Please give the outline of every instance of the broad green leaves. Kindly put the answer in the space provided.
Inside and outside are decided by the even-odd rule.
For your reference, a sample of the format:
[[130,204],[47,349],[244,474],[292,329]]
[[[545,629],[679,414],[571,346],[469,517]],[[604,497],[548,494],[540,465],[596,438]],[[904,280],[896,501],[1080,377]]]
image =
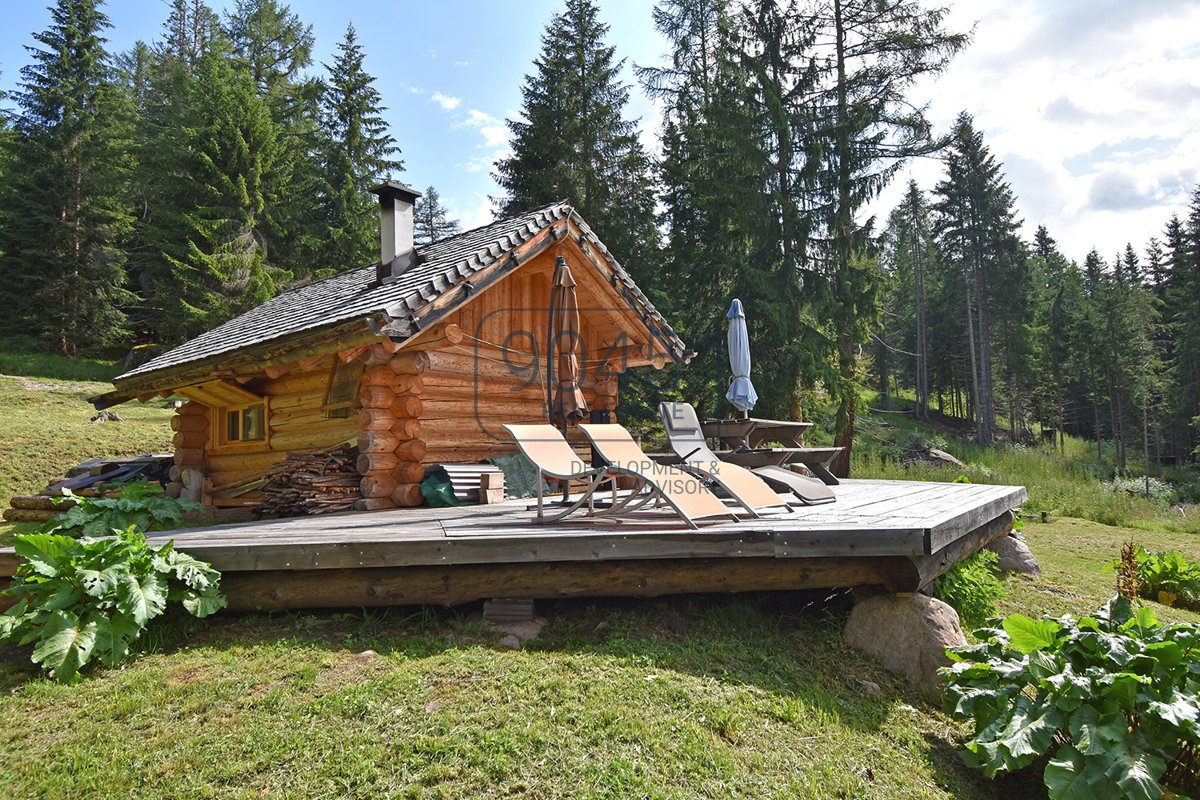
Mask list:
[[118,609],[124,614],[129,616],[139,627],[144,625],[152,618],[162,613],[166,606],[166,580],[156,574],[141,576],[123,574],[118,581],[117,586]]
[[[1143,548],[1137,547],[1134,556],[1138,593],[1142,597],[1178,607],[1194,609],[1200,608],[1200,565],[1190,561],[1178,551],[1167,551],[1152,554]],[[1120,563],[1115,561],[1108,568],[1116,569]]]
[[[1195,786],[1200,776],[1191,773],[1187,754],[1200,746],[1200,662],[1197,652],[1200,630],[1192,624],[1162,625],[1148,608],[1134,609],[1126,598],[1116,597],[1091,617],[1036,620],[1013,614],[999,628],[977,631],[982,644],[952,650],[953,665],[941,671],[947,681],[945,709],[953,718],[974,720],[975,734],[964,755],[967,762],[990,776],[1026,767],[1049,755],[1043,777],[1050,797],[1056,800],[1148,800]],[[1187,787],[1167,786],[1167,776],[1189,783]]]
[[1011,771],[1028,765],[1050,748],[1055,734],[1063,723],[1063,717],[1056,708],[1033,704],[1028,697],[1020,696],[1008,717],[999,717],[966,746],[979,758],[978,765],[989,777],[993,777],[1000,771]]
[[94,658],[111,667],[125,661],[146,625],[165,611],[169,600],[179,601],[189,613],[202,618],[226,606],[218,590],[220,575],[207,564],[175,550],[170,542],[157,549],[150,547],[142,534],[132,527],[106,539],[74,539],[66,535],[41,533],[16,537],[15,552],[24,559],[6,593],[22,598],[0,617],[0,640],[35,645],[32,658],[58,680],[72,680]]
[[57,502],[74,501],[76,505],[42,527],[43,532],[65,534],[73,536],[108,536],[115,530],[124,530],[132,526],[142,531],[169,530],[183,526],[183,513],[200,508],[198,504],[185,500],[167,497],[161,485],[144,481],[123,485],[115,498],[75,496],[70,490],[64,490],[62,499]]
[[47,669],[51,676],[59,680],[70,680],[90,658],[96,641],[96,625],[95,621],[84,624],[72,612],[57,610],[50,613],[43,629],[41,638],[32,655],[32,660]]
[[1004,620],[1003,625],[1005,631],[1009,634],[1011,646],[1019,652],[1024,653],[1031,653],[1052,647],[1060,627],[1051,620],[1035,621],[1022,615],[1011,615]]

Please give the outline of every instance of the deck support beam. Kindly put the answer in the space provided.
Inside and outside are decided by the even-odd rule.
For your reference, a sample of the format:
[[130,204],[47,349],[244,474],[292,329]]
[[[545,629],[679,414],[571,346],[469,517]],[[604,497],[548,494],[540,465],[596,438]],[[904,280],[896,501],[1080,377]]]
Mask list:
[[783,559],[755,558],[747,559],[663,559],[349,569],[302,571],[231,572],[224,574],[221,587],[234,611],[434,604],[450,606],[488,598],[652,597],[687,593],[726,593],[768,590],[792,590],[886,583],[880,560],[845,558]]

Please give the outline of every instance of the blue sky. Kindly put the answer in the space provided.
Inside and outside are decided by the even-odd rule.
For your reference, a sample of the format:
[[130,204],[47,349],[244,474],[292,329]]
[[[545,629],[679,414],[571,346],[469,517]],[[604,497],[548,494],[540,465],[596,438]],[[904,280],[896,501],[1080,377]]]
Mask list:
[[[1079,260],[1094,246],[1108,259],[1130,240],[1139,250],[1174,210],[1182,213],[1200,177],[1200,0],[962,0],[951,4],[950,26],[975,30],[974,43],[939,77],[917,87],[913,99],[927,103],[933,124],[945,130],[961,109],[971,112],[1012,185],[1030,237],[1036,224],[1045,224],[1069,257]],[[314,28],[317,72],[330,60],[348,22],[354,23],[367,53],[367,69],[376,76],[406,168],[399,178],[417,187],[436,185],[453,214],[470,227],[490,220],[491,165],[505,150],[508,133],[503,121],[518,114],[521,83],[539,49],[541,33],[561,0],[448,0],[443,3],[365,0],[294,0],[288,4]],[[599,0],[602,17],[611,27],[609,41],[630,64],[659,64],[666,47],[652,28],[650,0]],[[33,32],[46,28],[50,17],[42,2],[7,0],[0,35],[0,88],[14,88]],[[161,0],[112,0],[104,7],[114,25],[107,35],[114,51],[157,36],[169,7]],[[940,165],[933,159],[914,163],[868,211],[886,216],[910,174],[927,190],[939,179]],[[642,119],[644,140],[653,148],[659,115],[634,85],[628,115]]]

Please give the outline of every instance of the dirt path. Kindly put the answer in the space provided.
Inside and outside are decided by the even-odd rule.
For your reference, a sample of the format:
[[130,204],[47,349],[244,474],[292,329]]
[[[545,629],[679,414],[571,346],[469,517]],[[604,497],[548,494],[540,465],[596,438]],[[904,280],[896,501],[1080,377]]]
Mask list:
[[31,391],[88,391],[96,388],[94,383],[47,383],[20,376],[0,374],[0,378],[8,378],[18,381],[24,390]]

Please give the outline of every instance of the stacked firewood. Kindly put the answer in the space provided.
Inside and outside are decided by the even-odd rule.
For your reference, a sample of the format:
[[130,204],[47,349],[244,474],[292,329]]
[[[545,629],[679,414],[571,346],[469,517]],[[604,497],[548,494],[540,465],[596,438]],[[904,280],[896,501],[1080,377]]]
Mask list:
[[357,448],[347,445],[341,445],[334,448],[291,453],[267,472],[262,492],[261,508],[282,515],[322,514],[349,510],[354,502],[361,498],[360,485],[361,477],[356,468]]

